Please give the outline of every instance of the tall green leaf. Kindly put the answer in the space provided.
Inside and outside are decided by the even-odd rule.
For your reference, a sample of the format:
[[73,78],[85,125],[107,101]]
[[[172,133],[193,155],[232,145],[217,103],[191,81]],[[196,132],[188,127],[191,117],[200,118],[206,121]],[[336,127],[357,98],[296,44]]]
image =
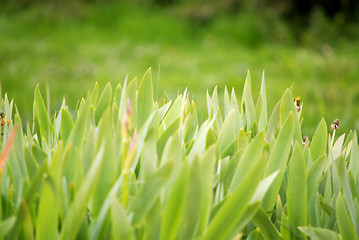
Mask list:
[[38,211],[37,220],[36,239],[40,240],[43,239],[57,239],[58,223],[59,193],[60,193],[62,170],[62,163],[63,145],[60,145],[57,149],[55,153],[49,168],[47,176],[46,176],[40,197],[39,209]]
[[269,211],[273,208],[283,177],[290,150],[292,143],[294,124],[293,114],[290,113],[283,125],[280,131],[272,149],[271,149],[265,173],[265,177],[276,171],[280,168],[280,173],[268,191],[263,200],[262,205],[265,211]]
[[123,239],[130,240],[134,240],[135,238],[134,232],[130,222],[129,221],[124,208],[123,207],[114,195],[111,195],[111,209],[112,235],[112,239],[116,239],[120,240]]
[[99,149],[105,141],[104,152],[104,158],[106,159],[101,166],[100,173],[92,203],[93,203],[93,213],[96,217],[104,201],[106,196],[111,188],[116,179],[117,167],[115,160],[114,148],[113,129],[112,119],[111,117],[110,108],[107,108],[103,114],[100,121],[98,128],[97,143],[97,149]]
[[160,236],[160,240],[175,239],[179,226],[182,215],[182,211],[184,203],[185,193],[187,185],[188,177],[189,167],[188,163],[184,163],[181,170],[171,191],[169,194],[166,205],[164,206]]
[[150,115],[152,111],[153,107],[153,88],[152,77],[151,68],[149,68],[144,75],[139,86],[137,100],[137,124],[138,128],[140,128],[148,118]]
[[327,146],[327,126],[325,121],[322,117],[322,119],[319,124],[313,137],[312,142],[310,148],[312,158],[313,162],[315,161],[322,155],[326,152]]
[[112,87],[110,83],[108,83],[104,89],[99,99],[95,109],[95,123],[96,125],[99,123],[100,119],[105,111],[110,105],[111,107],[112,95]]
[[34,96],[34,104],[36,109],[36,113],[37,119],[39,123],[41,136],[45,138],[47,143],[51,143],[51,140],[53,131],[53,127],[49,116],[44,102],[39,89],[39,84],[36,85]]
[[252,141],[247,149],[244,153],[239,162],[237,165],[229,190],[231,192],[238,186],[249,169],[251,169],[257,161],[262,155],[262,153],[265,142],[264,136],[264,132],[263,131],[257,135]]
[[262,102],[261,106],[261,110],[259,120],[258,126],[259,132],[267,127],[268,116],[267,118],[267,101],[266,94],[265,77],[264,70],[263,70],[261,88],[260,93],[262,97],[261,98]]
[[173,167],[173,163],[168,163],[155,172],[152,176],[148,177],[147,179],[136,194],[130,207],[131,216],[131,220],[132,224],[139,224],[148,213],[159,195],[161,190],[167,182],[170,175]]
[[204,234],[203,239],[225,239],[226,237],[235,226],[236,222],[242,217],[249,205],[251,199],[260,180],[262,175],[264,172],[266,159],[261,157],[256,163],[252,169],[250,169],[239,185],[235,189],[227,198],[223,205],[219,210],[210,223],[207,229]]
[[92,195],[96,187],[94,187],[97,183],[102,163],[104,159],[103,154],[104,156],[104,146],[103,144],[98,152],[94,161],[83,182],[81,186],[76,194],[74,198],[74,202],[70,206],[66,216],[64,220],[59,238],[61,240],[68,240],[75,239],[78,232],[81,226],[82,219],[87,209],[87,206]]
[[340,234],[343,240],[354,240],[358,239],[358,237],[356,233],[355,228],[352,221],[351,220],[346,207],[344,198],[342,194],[339,194],[337,198],[336,205],[336,211],[337,221],[339,226]]
[[287,209],[288,215],[289,225],[294,232],[300,235],[299,236],[293,234],[291,239],[305,239],[305,237],[296,227],[307,225],[307,179],[304,158],[302,151],[301,146],[296,142],[292,157],[290,162],[289,171],[287,191]]

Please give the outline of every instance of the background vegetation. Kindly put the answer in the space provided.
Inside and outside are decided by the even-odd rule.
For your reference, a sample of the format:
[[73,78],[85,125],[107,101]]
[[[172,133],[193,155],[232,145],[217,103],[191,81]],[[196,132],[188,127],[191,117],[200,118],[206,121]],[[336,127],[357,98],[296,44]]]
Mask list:
[[[251,72],[254,92],[258,92],[263,68],[265,72],[268,92],[273,96],[267,102],[271,110],[285,89],[294,83],[293,94],[301,97],[304,106],[302,115],[304,119],[303,134],[312,135],[322,115],[329,121],[339,117],[343,129],[359,129],[358,109],[359,99],[359,39],[358,24],[355,17],[357,7],[354,1],[314,1],[305,9],[300,9],[295,1],[276,1],[270,4],[266,1],[138,1],[134,3],[111,1],[64,2],[60,1],[7,1],[1,2],[0,31],[0,77],[2,88],[15,100],[24,120],[29,120],[32,114],[33,90],[38,81],[43,88],[48,83],[51,108],[56,109],[61,105],[61,96],[66,95],[68,103],[74,108],[77,100],[92,88],[95,81],[99,82],[100,90],[108,82],[115,84],[123,81],[128,73],[130,79],[141,75],[151,65],[155,81],[155,99],[173,98],[187,87],[197,104],[198,112],[205,114],[205,89],[211,90],[217,85],[221,93],[225,85],[241,92],[248,68]],[[327,7],[328,3],[336,8]]]

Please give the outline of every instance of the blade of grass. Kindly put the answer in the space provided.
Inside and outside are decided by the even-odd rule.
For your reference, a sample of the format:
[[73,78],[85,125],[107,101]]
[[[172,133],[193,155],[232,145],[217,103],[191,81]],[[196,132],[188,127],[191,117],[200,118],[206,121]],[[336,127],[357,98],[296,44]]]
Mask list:
[[[290,162],[289,171],[287,191],[287,208],[289,224],[291,230],[300,235],[298,236],[291,234],[291,239],[306,239],[305,235],[296,228],[299,226],[307,226],[307,179],[304,158],[301,147],[296,141],[292,157]],[[301,235],[303,237],[298,237]]]
[[36,110],[36,114],[40,129],[41,136],[45,138],[47,143],[51,143],[52,134],[54,130],[44,102],[39,89],[39,84],[36,85],[34,96],[34,103]]
[[229,190],[229,192],[233,192],[240,183],[245,175],[246,175],[247,171],[252,168],[258,159],[260,159],[261,155],[262,155],[263,149],[265,142],[264,136],[264,132],[262,130],[262,132],[258,134],[250,144],[239,161],[239,162],[236,168]]
[[348,210],[345,205],[345,201],[343,195],[339,194],[337,198],[336,205],[336,212],[337,220],[341,237],[344,240],[356,240],[358,239],[353,222],[352,222],[348,213]]
[[153,175],[149,177],[141,187],[136,194],[130,207],[130,217],[132,224],[139,224],[147,214],[150,210],[158,196],[159,196],[160,192],[167,182],[173,168],[173,164],[171,162],[158,169]]
[[62,160],[63,148],[61,144],[57,149],[55,153],[46,176],[42,190],[40,195],[39,208],[37,216],[36,240],[45,239],[57,239],[58,219],[59,193],[61,185],[60,183],[62,174]]
[[116,239],[121,240],[119,239],[133,240],[136,238],[135,237],[131,223],[129,221],[125,210],[118,200],[115,195],[111,195],[111,212],[112,228],[111,226],[112,232],[112,239]]
[[203,239],[225,239],[226,237],[235,226],[238,220],[242,217],[249,205],[251,199],[260,180],[263,173],[264,173],[266,158],[260,158],[256,163],[252,169],[250,169],[239,185],[235,189],[232,194],[228,195],[227,199],[212,220],[209,225],[204,234]]
[[137,128],[141,128],[150,115],[152,111],[153,107],[153,88],[152,77],[151,68],[149,68],[144,75],[139,86],[137,98]]
[[262,207],[260,207],[260,208],[256,213],[252,219],[255,225],[258,226],[261,233],[264,237],[266,239],[276,240],[280,240],[282,238],[281,237],[278,231],[272,222],[267,215]]
[[6,237],[7,234],[10,233],[11,230],[16,222],[16,217],[14,216],[12,216],[0,221],[0,238],[2,238]]
[[262,205],[265,210],[268,211],[272,210],[276,200],[283,177],[290,150],[292,143],[294,124],[293,114],[290,113],[283,125],[280,131],[272,149],[271,150],[266,169],[265,176],[267,176],[276,171],[280,168],[280,173],[273,183],[262,201]]
[[75,239],[78,232],[81,226],[82,220],[87,208],[88,203],[95,189],[94,187],[96,184],[99,176],[100,170],[104,157],[103,158],[104,150],[104,144],[102,146],[97,154],[95,159],[82,184],[79,190],[74,198],[74,202],[70,206],[66,216],[64,220],[59,238],[61,240],[70,240]]
[[312,157],[312,161],[314,162],[321,156],[326,152],[327,146],[327,126],[325,121],[322,117],[322,119],[319,124],[313,137],[312,142],[310,146],[311,155]]
[[238,131],[237,134],[235,130],[236,115],[236,111],[234,110],[232,110],[228,115],[225,120],[219,134],[218,139],[218,146],[220,153],[223,153],[230,144],[233,143],[236,138],[238,134]]
[[308,226],[310,227],[300,227],[299,229],[305,234],[309,237],[314,240],[320,240],[324,239],[329,240],[339,240],[341,239],[338,233],[335,232],[331,230],[320,228],[312,227]]
[[182,166],[182,168],[174,184],[170,193],[169,194],[168,199],[163,211],[162,219],[162,223],[160,235],[160,240],[175,239],[179,226],[182,215],[182,211],[184,203],[185,195],[186,188],[189,171],[189,166],[186,161]]
[[268,117],[267,116],[267,104],[266,93],[265,78],[265,74],[263,69],[261,88],[260,93],[262,97],[261,96],[262,104],[261,109],[260,116],[258,124],[258,130],[260,131],[266,128],[267,126]]
[[111,105],[112,97],[112,87],[110,83],[108,83],[105,87],[99,99],[95,109],[95,123],[96,125],[99,123],[100,119],[107,108]]

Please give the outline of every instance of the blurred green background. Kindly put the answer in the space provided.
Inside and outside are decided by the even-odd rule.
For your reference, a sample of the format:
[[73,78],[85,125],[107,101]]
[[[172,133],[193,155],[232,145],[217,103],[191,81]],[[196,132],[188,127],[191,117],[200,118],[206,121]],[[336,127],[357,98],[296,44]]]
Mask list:
[[323,115],[329,125],[336,117],[341,120],[341,131],[352,129],[359,130],[359,57],[358,3],[353,0],[312,1],[284,0],[225,0],[195,1],[179,0],[124,1],[56,1],[0,0],[0,78],[3,93],[7,92],[14,100],[24,120],[31,120],[34,87],[39,82],[44,95],[47,82],[50,91],[52,112],[59,107],[64,96],[73,110],[77,101],[93,88],[95,81],[102,89],[108,81],[115,86],[124,80],[127,74],[130,79],[137,76],[140,80],[144,72],[151,66],[154,80],[159,79],[157,95],[159,100],[168,97],[172,99],[187,87],[202,114],[202,119],[206,117],[206,89],[212,92],[216,84],[221,94],[225,86],[236,89],[237,95],[241,96],[247,70],[251,73],[255,102],[259,93],[262,71],[265,70],[268,103],[270,112],[286,88],[293,86],[293,95],[301,97],[303,104],[303,133],[311,136]]

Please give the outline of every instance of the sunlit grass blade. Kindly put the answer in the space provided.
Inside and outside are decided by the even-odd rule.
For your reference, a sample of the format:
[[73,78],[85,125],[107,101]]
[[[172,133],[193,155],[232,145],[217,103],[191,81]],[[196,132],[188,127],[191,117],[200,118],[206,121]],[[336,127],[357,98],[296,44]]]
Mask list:
[[[307,179],[304,158],[301,147],[297,141],[295,145],[292,157],[290,161],[288,181],[287,192],[287,209],[288,215],[289,225],[294,233],[298,233],[300,235],[304,235],[296,228],[299,226],[307,226]],[[305,239],[305,236],[300,237],[295,235],[292,235],[291,239]]]
[[[203,239],[225,239],[227,235],[232,230],[236,223],[242,216],[248,206],[251,199],[260,180],[262,175],[264,172],[266,159],[261,157],[256,163],[253,168],[251,168],[241,182],[228,197],[213,219],[204,233]],[[242,206],[239,208],[236,206]]]
[[339,180],[343,193],[346,205],[348,209],[349,213],[349,215],[358,235],[359,235],[359,218],[357,210],[355,208],[354,201],[355,201],[348,177],[347,169],[346,167],[346,163],[343,157],[344,156],[340,156],[337,163],[338,163],[337,169],[338,173]]
[[192,148],[188,156],[190,163],[192,162],[196,154],[203,154],[205,150],[206,146],[207,134],[209,130],[213,125],[215,119],[215,115],[211,120],[207,120],[203,123],[198,132],[194,143]]
[[45,138],[48,143],[50,143],[52,138],[53,128],[51,121],[44,102],[39,89],[39,84],[38,84],[35,89],[34,98],[34,103],[36,110],[37,117],[39,124],[40,128],[41,136]]
[[213,188],[214,174],[213,176],[215,166],[217,146],[214,144],[207,149],[205,154],[201,160],[201,172],[200,170],[201,178],[201,197],[200,214],[200,218],[198,223],[198,227],[197,234],[201,236],[207,225],[209,220],[209,215],[211,208],[213,196]]
[[328,163],[328,159],[326,154],[324,154],[313,164],[307,172],[307,201],[308,203],[312,196],[315,192],[318,186],[318,182],[322,176],[324,171],[327,167]]
[[253,221],[255,225],[259,227],[259,230],[264,237],[265,239],[276,240],[280,240],[281,238],[280,234],[267,215],[263,209],[264,208],[260,208],[257,212],[253,218]]
[[[256,115],[255,108],[251,92],[250,87],[250,82],[249,84],[247,80],[246,81],[244,85],[243,96],[242,101],[244,102],[246,119],[247,129],[246,127],[247,131],[248,131],[252,130],[252,126],[254,121],[256,121]],[[248,75],[247,78],[248,80]]]
[[60,133],[61,139],[65,142],[66,142],[71,132],[73,126],[73,122],[70,114],[67,109],[63,108],[61,110],[61,120]]
[[329,240],[339,240],[341,239],[339,235],[335,232],[331,230],[320,228],[312,227],[308,226],[310,227],[299,227],[299,229],[309,237],[314,240],[320,240],[324,239]]
[[201,162],[200,158],[197,154],[191,163],[189,172],[188,181],[186,185],[186,190],[183,209],[182,217],[179,232],[179,239],[191,239],[195,238],[195,232],[200,220],[202,197],[201,180],[202,182],[201,176],[202,178],[201,169]]
[[269,211],[273,208],[281,184],[289,154],[292,143],[294,124],[293,114],[290,113],[283,125],[280,131],[272,149],[271,148],[270,154],[265,172],[265,177],[276,171],[280,169],[279,175],[273,183],[264,198],[262,204],[263,208],[267,211]]
[[149,177],[141,187],[136,194],[130,207],[130,217],[132,224],[139,224],[148,213],[155,202],[165,184],[166,184],[169,177],[171,173],[173,167],[173,163],[168,163],[156,171],[153,175]]
[[104,146],[103,144],[98,152],[94,161],[81,186],[76,194],[74,198],[74,202],[70,206],[66,216],[63,223],[59,239],[68,240],[75,239],[78,232],[81,226],[82,218],[86,212],[88,203],[95,189],[94,187],[97,183],[100,171],[101,166],[104,159],[103,155],[104,153]]
[[123,207],[114,195],[112,195],[111,198],[111,212],[112,228],[111,226],[112,232],[112,239],[116,239],[121,240],[121,239],[132,240],[136,239],[133,230],[131,223],[129,221],[124,208]]
[[247,173],[248,169],[251,169],[260,157],[261,157],[265,141],[264,137],[264,133],[262,130],[262,132],[258,134],[250,144],[246,151],[245,151],[238,164],[235,171],[229,190],[231,192],[233,192],[240,183],[244,177]]
[[142,126],[146,120],[147,120],[151,113],[153,108],[153,88],[152,77],[151,68],[149,68],[144,75],[139,86],[137,98],[137,124],[138,128],[142,127]]
[[2,238],[6,236],[11,230],[16,221],[16,217],[14,216],[12,216],[8,218],[1,221],[0,222],[0,238]]
[[163,212],[162,223],[160,235],[160,240],[174,239],[177,233],[178,228],[182,217],[182,211],[184,202],[184,198],[188,179],[189,166],[188,163],[184,163],[180,172],[175,182],[166,202]]
[[298,111],[295,106],[293,102],[293,97],[291,94],[290,89],[287,89],[282,97],[280,111],[280,122],[282,126],[284,122],[290,112],[292,112],[292,113],[294,117],[294,135],[293,137],[295,141],[300,142],[302,141],[302,137],[299,120],[298,117]]
[[336,205],[336,212],[337,220],[341,237],[344,240],[354,240],[358,239],[353,222],[352,222],[348,213],[348,210],[345,205],[345,201],[343,195],[339,194],[337,198]]
[[27,203],[26,204],[25,200],[22,200],[21,204],[21,208],[20,211],[21,211],[20,215],[22,220],[21,223],[21,238],[23,239],[30,240],[34,239],[34,234],[33,230],[34,226],[33,221],[30,210]]
[[359,168],[359,163],[358,158],[359,154],[358,139],[356,131],[354,131],[354,135],[353,140],[350,157],[350,160],[348,168],[351,172],[355,180],[356,184],[358,184]]
[[100,121],[98,126],[97,145],[97,149],[99,150],[104,142],[106,143],[104,147],[104,153],[103,158],[107,160],[102,163],[96,187],[92,201],[93,205],[93,213],[96,217],[98,213],[105,198],[112,186],[113,182],[115,182],[117,170],[117,166],[115,161],[113,131],[113,126],[109,107],[103,114]]
[[110,105],[112,100],[112,87],[110,83],[108,83],[105,87],[99,99],[95,109],[95,124],[97,125],[99,122],[102,115],[105,111]]
[[322,155],[326,152],[327,146],[327,127],[326,123],[324,119],[322,119],[319,124],[313,137],[312,142],[310,148],[312,159],[313,163],[314,162]]
[[57,148],[55,153],[46,176],[40,197],[39,208],[38,212],[37,219],[36,239],[40,240],[53,239],[57,238],[58,224],[58,220],[59,194],[61,185],[60,182],[62,174],[62,164],[63,144]]
[[265,79],[265,75],[264,70],[263,70],[261,86],[261,90],[260,91],[262,103],[261,106],[261,110],[258,125],[259,132],[267,127],[268,116],[267,118],[267,101],[266,92]]
[[278,102],[275,106],[270,116],[267,127],[265,137],[269,142],[272,140],[272,136],[274,138],[281,127],[280,122],[280,109],[281,101],[278,101]]
[[167,128],[161,135],[158,139],[157,142],[157,152],[159,156],[160,159],[161,157],[166,143],[169,138],[170,137],[177,131],[180,125],[180,118],[179,118],[176,120],[169,126]]
[[238,131],[239,130],[235,128],[236,122],[236,114],[237,114],[235,110],[232,110],[228,115],[225,121],[224,122],[219,134],[218,139],[218,147],[221,153],[222,153],[226,150],[229,145],[233,143],[236,138],[238,134],[239,133],[235,131],[237,130]]

